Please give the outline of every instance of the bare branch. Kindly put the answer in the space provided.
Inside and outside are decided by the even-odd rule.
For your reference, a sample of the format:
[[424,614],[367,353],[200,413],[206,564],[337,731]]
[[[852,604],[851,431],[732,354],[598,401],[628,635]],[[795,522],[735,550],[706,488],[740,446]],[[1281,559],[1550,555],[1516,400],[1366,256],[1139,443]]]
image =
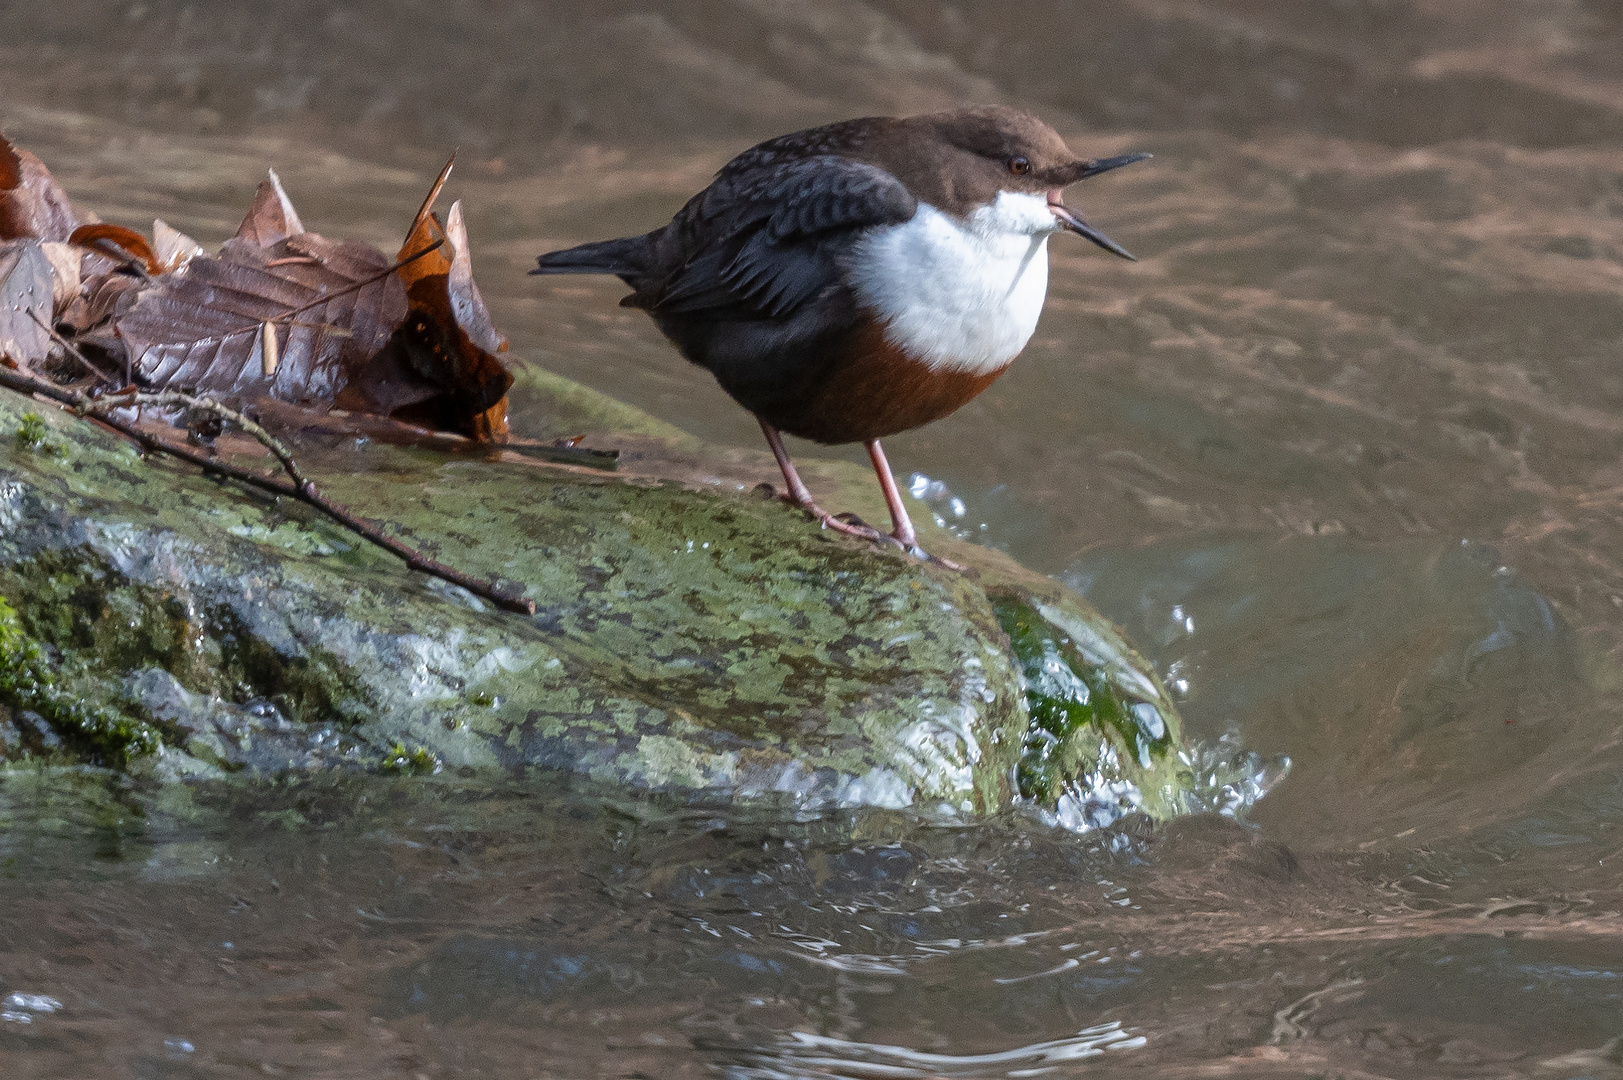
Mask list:
[[[287,447],[251,418],[214,400],[171,391],[114,393],[96,399],[0,366],[0,384],[18,392],[38,394],[72,408],[77,415],[90,416],[130,438],[149,451],[168,454],[212,472],[305,503],[351,531],[405,561],[410,568],[450,582],[510,612],[532,616],[536,610],[533,601],[498,590],[492,583],[477,580],[427,557],[327,499],[300,470]],[[234,424],[260,442],[275,455],[292,482],[285,482],[258,474],[172,444],[111,415],[115,410],[142,405],[181,406],[211,412]]]
[[79,362],[87,372],[105,385],[112,385],[111,379],[87,359],[81,351],[56,331],[52,326],[42,319],[31,307],[27,313],[39,326],[71,356]]
[[299,469],[289,449],[260,425],[243,413],[206,396],[197,396],[174,391],[138,391],[113,394],[90,400],[76,406],[74,411],[81,415],[95,415],[104,419],[107,413],[118,409],[136,406],[168,407],[179,406],[211,413],[235,425],[261,443],[275,456],[296,485],[302,485],[308,482]]

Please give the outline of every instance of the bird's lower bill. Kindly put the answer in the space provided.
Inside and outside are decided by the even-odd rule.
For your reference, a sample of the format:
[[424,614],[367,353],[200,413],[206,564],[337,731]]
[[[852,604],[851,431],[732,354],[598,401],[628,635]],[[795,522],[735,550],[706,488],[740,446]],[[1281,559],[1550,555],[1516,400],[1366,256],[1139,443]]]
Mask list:
[[1048,207],[1061,229],[1077,233],[1104,249],[1118,256],[1131,261],[1136,261],[1136,257],[1085,221],[1074,211],[1064,205],[1060,200],[1061,192],[1057,190],[1048,193]]

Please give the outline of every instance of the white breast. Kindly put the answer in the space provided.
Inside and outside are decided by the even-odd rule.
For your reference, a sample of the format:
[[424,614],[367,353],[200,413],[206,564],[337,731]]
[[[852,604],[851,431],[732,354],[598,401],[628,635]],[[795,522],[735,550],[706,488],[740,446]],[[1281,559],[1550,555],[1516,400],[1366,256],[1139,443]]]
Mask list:
[[1043,195],[1002,192],[993,204],[980,208],[962,222],[922,202],[913,218],[901,225],[875,230],[859,241],[849,264],[848,277],[860,301],[881,319],[888,340],[935,370],[982,374],[1003,367],[1021,352],[1035,329],[1045,299],[1047,279],[1046,239],[1058,227]]

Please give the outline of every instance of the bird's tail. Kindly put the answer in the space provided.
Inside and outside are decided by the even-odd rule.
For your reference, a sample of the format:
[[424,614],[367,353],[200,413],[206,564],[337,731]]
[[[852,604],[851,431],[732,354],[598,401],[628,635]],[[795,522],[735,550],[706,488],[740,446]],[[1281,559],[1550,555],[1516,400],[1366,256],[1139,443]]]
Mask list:
[[594,274],[635,275],[644,268],[644,256],[648,243],[646,236],[636,236],[591,243],[538,256],[538,266],[530,274]]

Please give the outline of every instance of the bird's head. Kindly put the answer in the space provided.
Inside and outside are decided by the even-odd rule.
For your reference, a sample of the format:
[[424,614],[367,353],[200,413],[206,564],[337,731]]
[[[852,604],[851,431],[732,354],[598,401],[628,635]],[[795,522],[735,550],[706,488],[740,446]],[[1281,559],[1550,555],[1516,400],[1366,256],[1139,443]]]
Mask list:
[[[1131,260],[1134,256],[1082,219],[1062,201],[1065,188],[1084,179],[1149,158],[1150,154],[1140,153],[1097,159],[1082,159],[1073,154],[1058,133],[1045,122],[1022,111],[1001,105],[954,110],[915,119],[933,125],[941,139],[956,150],[957,164],[971,176],[966,186],[987,202],[1002,191],[1045,196],[1055,229],[1075,232],[1115,255]],[[968,189],[962,195],[973,197]]]

